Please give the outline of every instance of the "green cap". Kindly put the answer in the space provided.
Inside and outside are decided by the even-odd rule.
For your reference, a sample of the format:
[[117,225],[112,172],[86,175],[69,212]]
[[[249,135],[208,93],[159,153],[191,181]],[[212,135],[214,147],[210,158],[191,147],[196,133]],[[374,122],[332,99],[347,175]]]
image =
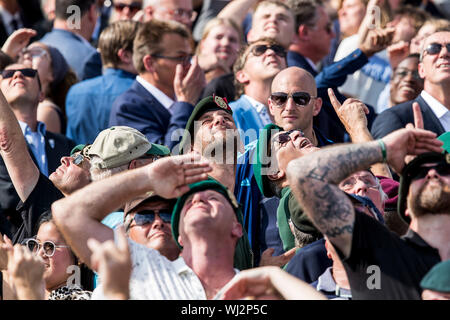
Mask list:
[[272,134],[274,130],[279,131],[284,131],[282,128],[274,124],[267,124],[261,131],[257,144],[256,151],[256,161],[253,165],[254,176],[258,186],[262,194],[266,197],[271,197],[275,196],[271,189],[269,185],[269,181],[266,174],[263,174],[263,169],[270,167],[269,151],[271,147],[270,143]]
[[407,165],[403,169],[400,179],[399,190],[398,195],[397,210],[400,216],[405,222],[409,224],[410,219],[405,213],[407,206],[407,197],[409,192],[409,188],[412,180],[416,175],[419,171],[422,165],[428,163],[442,162],[450,166],[450,153],[443,153],[429,152],[419,155]]
[[443,142],[445,144],[441,147],[444,149],[444,152],[450,153],[450,131],[447,131],[449,132],[444,133],[437,138],[439,140]]
[[114,126],[100,132],[99,134],[91,146],[89,153],[90,158],[95,155],[99,157],[103,160],[97,164],[98,168],[105,169],[116,168],[140,157],[147,153],[152,147],[152,145],[142,133],[133,128],[125,126]]
[[425,276],[421,281],[420,286],[424,289],[432,290],[437,292],[450,293],[450,260],[446,260],[439,263],[434,266]]
[[[209,178],[209,179],[189,185],[190,190],[182,196],[178,198],[173,210],[171,223],[173,236],[178,246],[182,249],[182,247],[178,241],[179,231],[179,222],[182,209],[188,197],[192,194],[206,190],[213,190],[223,195],[228,201],[234,210],[238,222],[243,226],[244,224],[241,209],[235,197],[226,187],[216,180]],[[240,270],[251,268],[253,267],[253,254],[249,243],[247,233],[243,227],[243,236],[238,240],[235,251],[234,262],[234,267]]]
[[70,155],[72,156],[74,153],[79,152],[85,153],[85,152],[89,150],[82,150],[86,148],[86,147],[88,148],[91,146],[89,145],[84,144],[80,144],[76,146],[71,150]]
[[232,115],[233,113],[225,98],[214,95],[203,99],[196,105],[187,122],[182,140],[180,144],[180,155],[188,152],[191,150],[185,150],[188,139],[190,136],[193,140],[194,121],[198,120],[203,114],[210,111],[219,110],[224,110]]

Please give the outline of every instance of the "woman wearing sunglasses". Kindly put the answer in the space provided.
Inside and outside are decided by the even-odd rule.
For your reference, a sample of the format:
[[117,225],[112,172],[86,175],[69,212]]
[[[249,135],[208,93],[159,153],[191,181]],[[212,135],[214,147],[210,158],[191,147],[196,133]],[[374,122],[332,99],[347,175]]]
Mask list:
[[[14,258],[19,264],[12,266],[9,260],[8,271],[11,275],[12,282],[17,289],[31,291],[32,293],[25,294],[18,291],[16,293],[18,298],[25,297],[32,297],[50,300],[89,300],[92,292],[83,290],[81,285],[83,274],[85,270],[78,265],[78,259],[67,244],[53,222],[51,216],[51,212],[47,211],[42,216],[38,225],[38,231],[35,237],[23,241],[23,246],[28,249],[30,253],[37,255],[41,259],[29,259],[28,263],[33,263],[35,270],[43,267],[43,272],[33,272],[32,276],[25,269],[19,270],[20,267],[25,268],[26,260]],[[44,282],[45,289],[43,295],[38,283]],[[14,255],[17,255],[17,248],[14,248]],[[77,278],[76,274],[81,275],[77,280]],[[19,254],[25,257],[25,253]]]

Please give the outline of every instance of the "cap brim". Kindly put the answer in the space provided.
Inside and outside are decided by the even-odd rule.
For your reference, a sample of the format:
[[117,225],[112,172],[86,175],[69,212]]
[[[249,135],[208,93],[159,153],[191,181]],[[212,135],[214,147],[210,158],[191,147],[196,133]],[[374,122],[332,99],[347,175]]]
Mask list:
[[167,147],[166,146],[152,143],[152,145],[150,149],[145,153],[148,155],[153,155],[166,156],[170,155],[170,149]]

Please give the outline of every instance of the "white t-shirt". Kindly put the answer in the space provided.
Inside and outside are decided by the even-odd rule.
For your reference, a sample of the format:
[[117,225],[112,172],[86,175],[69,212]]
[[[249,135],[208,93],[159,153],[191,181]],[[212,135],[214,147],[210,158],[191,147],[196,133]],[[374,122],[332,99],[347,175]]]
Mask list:
[[[156,250],[147,247],[128,239],[132,263],[132,270],[129,287],[130,291],[130,299],[135,300],[206,300],[207,298],[203,287],[199,279],[192,269],[188,267],[181,256],[174,261],[170,261]],[[93,292],[91,300],[105,300],[100,279],[100,283]]]

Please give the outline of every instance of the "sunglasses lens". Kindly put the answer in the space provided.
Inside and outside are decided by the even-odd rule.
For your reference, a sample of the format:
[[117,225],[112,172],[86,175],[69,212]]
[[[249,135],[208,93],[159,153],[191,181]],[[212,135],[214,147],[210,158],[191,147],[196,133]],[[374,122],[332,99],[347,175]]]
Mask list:
[[270,98],[275,105],[281,106],[285,104],[287,100],[287,94],[279,93],[277,94],[272,94]]
[[294,101],[297,105],[301,105],[304,106],[308,104],[311,98],[311,96],[307,93],[301,92],[297,92],[292,95]]
[[28,68],[26,69],[22,69],[21,72],[24,76],[29,77],[35,77],[35,76],[37,72],[37,70],[32,69]]
[[277,141],[280,145],[284,145],[286,143],[290,141],[290,139],[289,132],[285,132],[287,133],[282,133],[277,137]]
[[285,57],[286,56],[286,52],[284,48],[280,46],[276,45],[272,45],[274,46],[271,46],[271,48],[275,53],[277,55],[281,57]]
[[2,77],[5,78],[11,78],[14,74],[16,70],[5,70],[3,71],[2,72]]
[[31,252],[37,252],[38,250],[38,245],[37,241],[33,240],[34,239],[29,239],[26,243],[26,244],[28,248]]
[[159,213],[160,218],[165,222],[168,223],[172,222],[171,221],[172,213],[168,211],[167,212],[161,211]]
[[54,254],[55,248],[54,244],[50,242],[44,242],[43,245],[44,253],[48,256],[52,256]]
[[258,45],[254,47],[252,51],[255,56],[259,56],[263,54],[264,54],[268,47],[265,45]]
[[134,217],[134,218],[136,225],[141,226],[151,223],[154,221],[154,214],[136,214]]
[[432,43],[426,49],[428,54],[432,54],[433,55],[439,53],[441,51],[442,45],[437,43]]

